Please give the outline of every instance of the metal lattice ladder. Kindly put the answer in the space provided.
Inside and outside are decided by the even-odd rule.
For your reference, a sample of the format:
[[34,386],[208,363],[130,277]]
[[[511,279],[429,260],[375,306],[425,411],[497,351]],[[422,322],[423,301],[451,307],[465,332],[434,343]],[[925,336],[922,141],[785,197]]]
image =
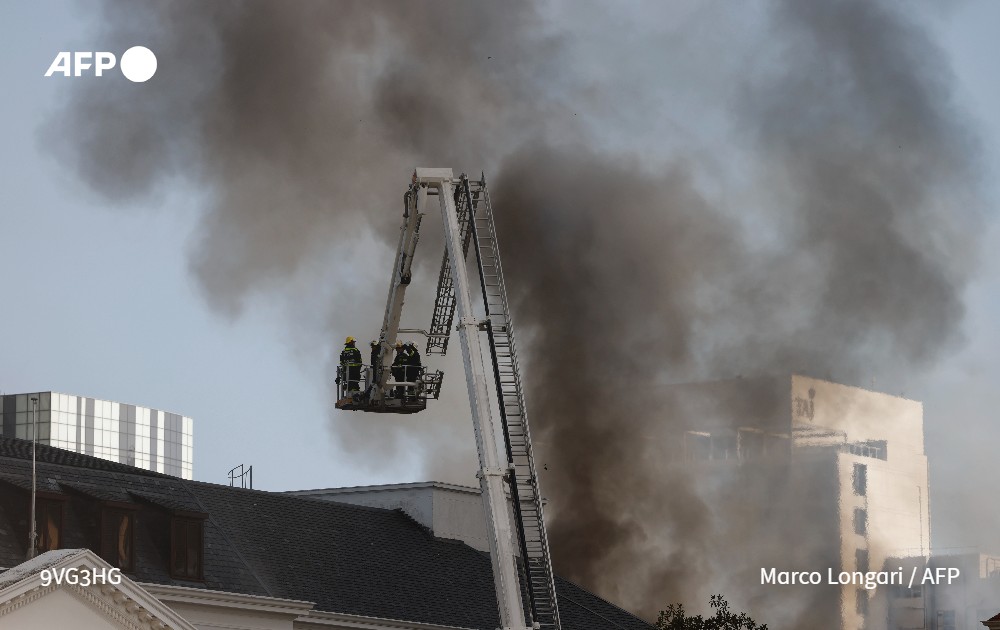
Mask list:
[[[439,275],[435,300],[426,348],[426,354],[446,355],[456,309],[456,300],[451,268],[447,250],[443,254]],[[478,202],[479,196],[478,192],[473,196],[467,196],[464,192],[464,187],[460,185],[454,190],[456,210],[463,247],[463,256],[467,256],[470,247],[471,237],[469,218],[471,214],[470,210]]]
[[457,192],[464,199],[456,208],[465,208],[467,222],[471,215],[470,232],[475,245],[488,326],[486,330],[490,344],[499,405],[508,459],[512,466],[509,480],[532,618],[541,630],[560,630],[560,624],[550,556],[543,517],[543,508],[533,456],[514,338],[514,333],[507,301],[495,227],[485,177],[476,182],[463,175]]

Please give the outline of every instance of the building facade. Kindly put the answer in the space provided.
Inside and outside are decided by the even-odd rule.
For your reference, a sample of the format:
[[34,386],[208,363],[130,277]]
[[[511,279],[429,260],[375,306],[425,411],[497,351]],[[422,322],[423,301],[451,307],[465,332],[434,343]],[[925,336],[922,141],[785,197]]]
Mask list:
[[912,586],[908,585],[888,589],[885,595],[888,602],[890,630],[981,630],[984,621],[993,618],[1000,607],[1000,555],[983,553],[978,551],[968,551],[961,553],[935,553],[929,557],[911,557],[889,558],[887,567],[903,567],[907,576],[915,568],[917,578]]
[[[793,374],[786,377],[671,386],[669,408],[682,419],[671,423],[671,431],[682,430],[674,460],[683,466],[705,505],[712,506],[720,535],[713,561],[723,577],[736,576],[730,587],[761,607],[788,607],[792,602],[801,604],[801,609],[773,627],[804,627],[822,617],[824,626],[845,630],[876,629],[886,627],[887,599],[878,590],[854,583],[829,585],[827,573],[881,571],[890,557],[930,554],[930,514],[928,502],[928,463],[924,453],[922,404],[915,400]],[[790,571],[821,571],[823,584],[791,586],[765,584],[753,573],[767,567]]]
[[3,395],[0,435],[28,440],[32,439],[33,415],[36,411],[33,398],[37,399],[38,443],[187,479],[193,479],[193,422],[191,418],[178,414],[140,406],[54,392],[37,392]]
[[[289,491],[290,495],[386,509],[400,509],[436,537],[461,541],[473,548],[485,552],[490,551],[489,536],[485,519],[483,501],[480,489],[432,481],[368,486]],[[508,500],[508,509],[512,509]]]

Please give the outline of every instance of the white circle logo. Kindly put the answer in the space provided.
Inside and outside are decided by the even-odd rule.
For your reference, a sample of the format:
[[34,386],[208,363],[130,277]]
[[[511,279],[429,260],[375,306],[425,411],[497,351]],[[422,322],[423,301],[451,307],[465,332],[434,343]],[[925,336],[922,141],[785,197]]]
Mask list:
[[147,81],[155,74],[157,67],[157,59],[153,52],[149,49],[143,46],[134,46],[125,51],[122,55],[120,61],[120,68],[123,74],[128,80],[139,83]]

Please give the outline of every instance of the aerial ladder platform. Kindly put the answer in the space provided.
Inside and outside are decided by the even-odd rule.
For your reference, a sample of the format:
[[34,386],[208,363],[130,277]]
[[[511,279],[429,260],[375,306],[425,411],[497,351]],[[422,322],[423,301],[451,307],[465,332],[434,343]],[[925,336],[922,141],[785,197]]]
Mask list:
[[[489,536],[491,558],[502,630],[560,630],[560,622],[540,491],[533,454],[513,329],[497,236],[485,175],[474,181],[464,174],[456,178],[450,168],[417,168],[403,197],[403,218],[382,328],[368,364],[362,365],[359,381],[348,381],[347,366],[338,367],[338,409],[378,413],[417,413],[440,395],[443,373],[423,367],[409,372],[399,381],[387,363],[400,335],[425,335],[427,357],[446,355],[453,328],[459,335],[480,465],[478,474]],[[436,196],[445,233],[445,251],[441,263],[430,326],[426,329],[400,328],[400,320],[423,217],[431,210],[429,198]],[[479,291],[474,290],[468,270],[470,249],[474,252]],[[482,297],[484,317],[476,316],[474,294]],[[498,407],[496,415],[490,412],[491,385]],[[489,379],[483,358],[488,356],[493,378]],[[513,532],[507,505],[512,504]],[[504,453],[496,447],[502,435]]]

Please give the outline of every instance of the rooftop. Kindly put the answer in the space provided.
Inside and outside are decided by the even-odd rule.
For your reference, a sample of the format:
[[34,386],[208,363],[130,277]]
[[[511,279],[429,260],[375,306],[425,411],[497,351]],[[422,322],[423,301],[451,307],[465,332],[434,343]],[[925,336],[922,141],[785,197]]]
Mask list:
[[[179,586],[315,602],[315,610],[490,630],[499,623],[489,556],[459,542],[437,538],[401,511],[345,504],[291,495],[191,481],[41,445],[37,449],[39,487],[68,496],[63,525],[62,547],[91,548],[96,543],[88,533],[86,505],[99,501],[129,502],[147,514],[135,531],[136,569],[128,574],[138,582]],[[173,512],[204,514],[204,581],[172,579],[164,555],[162,535],[150,526],[156,514]],[[569,582],[556,578],[561,617],[565,630],[649,629],[650,625]],[[21,496],[31,473],[31,442],[0,436],[0,495]],[[0,567],[14,567],[23,561],[27,547],[18,532],[23,529],[28,515],[18,510],[16,501],[0,501]]]

